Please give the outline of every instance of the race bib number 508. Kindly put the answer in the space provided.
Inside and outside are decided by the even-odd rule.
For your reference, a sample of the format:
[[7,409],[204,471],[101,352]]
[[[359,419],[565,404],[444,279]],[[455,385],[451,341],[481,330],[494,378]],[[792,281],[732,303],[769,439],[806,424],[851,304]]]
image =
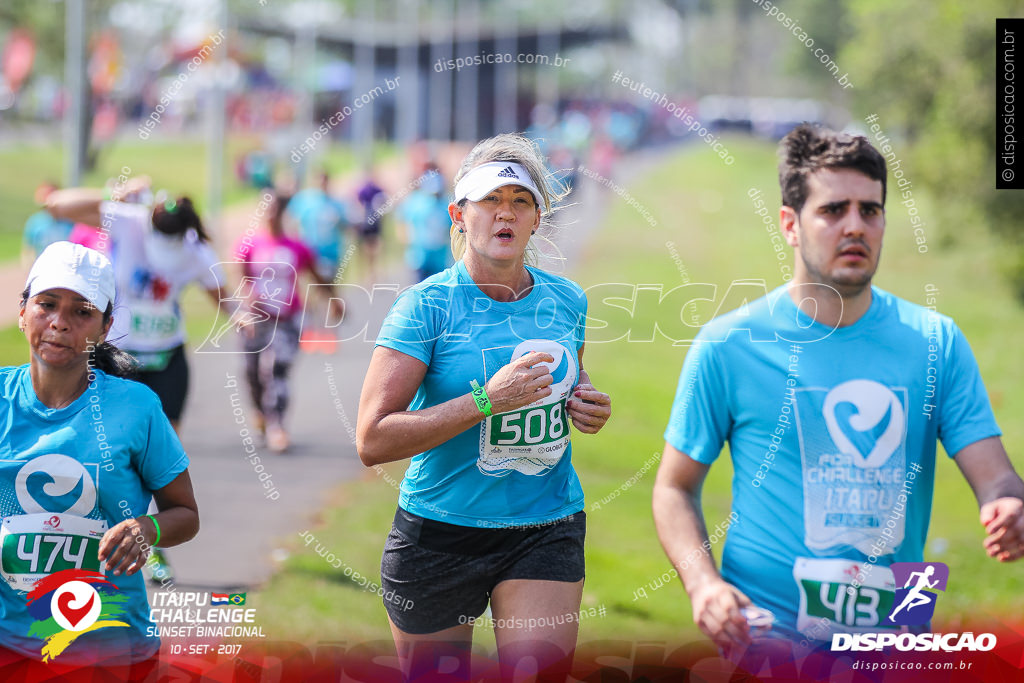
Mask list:
[[567,426],[565,422],[563,404],[559,402],[529,409],[500,414],[489,418],[497,423],[490,431],[490,443],[494,446],[529,446],[557,441],[567,434]]
[[[553,377],[550,395],[522,408],[490,416],[485,422],[481,433],[478,469],[487,475],[502,476],[514,470],[527,475],[542,475],[557,465],[571,442],[565,407],[566,399],[578,380],[578,367],[573,353],[560,343],[550,340],[533,339],[522,342],[511,353],[511,361],[534,351],[549,353],[554,361],[544,364]],[[507,362],[507,352],[496,354],[496,367],[488,369],[491,374]]]

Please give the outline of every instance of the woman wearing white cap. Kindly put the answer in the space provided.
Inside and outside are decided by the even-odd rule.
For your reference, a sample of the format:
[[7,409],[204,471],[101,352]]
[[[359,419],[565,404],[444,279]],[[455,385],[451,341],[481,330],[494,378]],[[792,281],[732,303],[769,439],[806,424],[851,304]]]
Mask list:
[[[153,664],[160,642],[153,634],[144,582],[140,571],[150,547],[178,545],[194,537],[200,523],[188,471],[188,460],[156,397],[146,386],[119,377],[132,366],[132,359],[104,340],[111,327],[115,290],[113,269],[108,259],[98,252],[66,241],[48,246],[33,265],[22,296],[19,324],[28,341],[30,363],[0,370],[0,574],[0,666],[17,658],[135,666],[131,678]],[[52,599],[38,599],[43,586],[54,591]],[[144,514],[154,497],[158,510],[155,515]]]
[[466,158],[456,178],[455,197],[449,208],[456,265],[403,292],[384,321],[364,382],[358,415],[357,446],[362,462],[372,465],[412,458],[401,487],[399,507],[381,559],[384,600],[399,656],[409,677],[434,662],[424,643],[454,648],[466,667],[474,622],[490,604],[500,657],[505,664],[529,654],[552,672],[567,671],[575,646],[583,583],[585,520],[582,489],[571,462],[570,422],[582,433],[597,433],[611,415],[609,396],[593,388],[582,363],[587,298],[576,283],[526,264],[533,237],[560,197],[551,189],[542,158],[533,143],[519,135],[502,135],[480,142]]

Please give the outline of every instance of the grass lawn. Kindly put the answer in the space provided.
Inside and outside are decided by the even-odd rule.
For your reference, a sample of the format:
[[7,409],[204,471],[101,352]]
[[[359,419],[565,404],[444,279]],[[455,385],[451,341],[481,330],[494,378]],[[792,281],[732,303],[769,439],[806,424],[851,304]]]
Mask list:
[[[688,599],[677,579],[659,579],[669,567],[654,533],[650,510],[650,495],[665,426],[686,349],[659,335],[638,334],[632,342],[587,343],[586,366],[595,384],[614,396],[615,417],[600,436],[576,438],[573,459],[586,491],[588,508],[587,579],[582,607],[603,607],[606,616],[581,619],[580,642],[609,638],[684,641],[698,638]],[[665,291],[686,281],[718,284],[720,301],[733,279],[764,279],[770,289],[783,281],[768,235],[747,192],[759,188],[769,206],[777,202],[774,146],[737,138],[728,144],[738,163],[729,168],[701,144],[670,155],[643,177],[629,182],[629,192],[658,222],[653,228],[625,200],[612,196],[606,224],[569,273],[585,287],[606,282],[662,285]],[[898,203],[889,207],[887,239],[878,286],[923,305],[925,284],[938,287],[940,310],[955,317],[972,343],[1015,465],[1023,470],[1024,430],[1014,417],[1024,411],[1024,368],[1013,340],[1024,335],[1024,313],[992,267],[1000,252],[984,232],[967,236],[951,249],[938,250],[939,234],[928,233],[930,252],[919,254],[905,210]],[[295,542],[295,553],[258,597],[261,619],[277,637],[313,642],[334,639],[360,641],[390,638],[380,599],[335,570],[309,548]],[[950,583],[939,612],[941,621],[1019,615],[1024,609],[1017,567],[1001,566],[984,555],[974,498],[956,467],[940,454],[927,558],[950,564]],[[357,483],[339,489],[335,508],[323,511],[320,525],[310,530],[321,544],[358,573],[377,580],[380,553],[397,498],[395,489],[371,470]],[[709,529],[725,519],[729,511],[731,466],[724,454],[712,469],[703,494]],[[656,313],[640,306],[631,330],[652,330]],[[612,320],[606,339],[619,337],[630,325],[624,319]],[[694,312],[702,323],[716,312],[710,304]],[[477,640],[486,646],[494,641],[486,629],[478,627]],[[399,481],[405,465],[397,462],[386,470]],[[935,224],[939,219],[924,201],[921,214]],[[590,507],[618,490],[617,496],[596,509]],[[647,599],[635,591],[645,586]]]

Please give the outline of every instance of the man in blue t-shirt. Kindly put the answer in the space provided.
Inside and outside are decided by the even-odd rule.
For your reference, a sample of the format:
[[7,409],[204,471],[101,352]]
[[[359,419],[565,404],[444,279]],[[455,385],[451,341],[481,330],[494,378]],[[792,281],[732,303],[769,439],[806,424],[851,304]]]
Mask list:
[[[705,634],[726,650],[749,643],[751,635],[767,635],[814,644],[838,632],[879,632],[900,628],[887,621],[896,591],[892,562],[922,562],[933,493],[937,439],[956,462],[978,499],[986,553],[1004,562],[1024,556],[1024,484],[1007,458],[974,357],[964,336],[950,318],[902,300],[870,285],[879,261],[885,225],[886,162],[867,140],[803,123],[780,142],[781,232],[796,254],[791,283],[705,325],[686,358],[665,437],[666,445],[654,490],[653,505],[658,534],[691,599],[694,620]],[[700,500],[702,482],[726,441],[734,464],[733,505],[720,575],[712,558]],[[752,633],[751,623],[774,615],[770,630]]]

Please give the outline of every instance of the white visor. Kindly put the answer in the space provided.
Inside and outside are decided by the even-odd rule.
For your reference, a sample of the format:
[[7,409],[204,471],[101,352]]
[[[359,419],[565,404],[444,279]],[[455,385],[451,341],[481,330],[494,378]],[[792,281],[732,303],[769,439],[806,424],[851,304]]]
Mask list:
[[514,162],[488,162],[475,167],[459,180],[455,188],[455,202],[467,199],[478,202],[495,189],[508,185],[519,185],[529,190],[533,196],[537,205],[543,208],[544,204],[541,192],[537,187],[529,173],[522,165]]

